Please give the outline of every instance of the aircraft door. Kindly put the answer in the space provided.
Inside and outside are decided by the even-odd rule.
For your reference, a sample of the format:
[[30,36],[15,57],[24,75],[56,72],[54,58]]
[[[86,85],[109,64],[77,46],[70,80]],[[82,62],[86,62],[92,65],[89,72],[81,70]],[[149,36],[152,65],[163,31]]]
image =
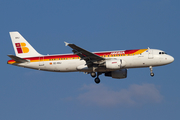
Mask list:
[[153,59],[153,50],[152,49],[148,49],[148,59]]
[[39,66],[44,66],[44,55],[43,57],[39,57]]

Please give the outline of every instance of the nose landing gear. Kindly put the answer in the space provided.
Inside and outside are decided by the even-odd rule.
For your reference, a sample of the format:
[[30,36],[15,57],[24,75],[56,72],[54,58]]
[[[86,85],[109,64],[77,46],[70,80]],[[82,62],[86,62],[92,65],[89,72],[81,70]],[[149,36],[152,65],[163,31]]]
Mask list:
[[151,74],[150,72],[150,74],[153,78],[154,74],[153,71],[152,73],[153,69],[152,66],[149,66]]

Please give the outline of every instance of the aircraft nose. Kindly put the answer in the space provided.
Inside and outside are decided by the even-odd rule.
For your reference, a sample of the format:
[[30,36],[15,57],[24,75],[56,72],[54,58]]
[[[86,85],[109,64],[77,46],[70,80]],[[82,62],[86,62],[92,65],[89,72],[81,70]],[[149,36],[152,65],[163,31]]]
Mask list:
[[174,60],[175,59],[171,56],[170,57],[169,55],[168,60],[171,64]]

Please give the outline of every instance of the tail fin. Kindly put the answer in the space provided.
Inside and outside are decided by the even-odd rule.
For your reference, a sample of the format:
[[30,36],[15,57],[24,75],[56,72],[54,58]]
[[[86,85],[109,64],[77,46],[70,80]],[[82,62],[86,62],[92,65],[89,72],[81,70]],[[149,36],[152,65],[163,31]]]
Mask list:
[[41,54],[40,54],[27,42],[19,32],[10,32],[10,35],[14,49],[16,56],[21,57],[19,58],[32,57],[37,56],[41,56]]

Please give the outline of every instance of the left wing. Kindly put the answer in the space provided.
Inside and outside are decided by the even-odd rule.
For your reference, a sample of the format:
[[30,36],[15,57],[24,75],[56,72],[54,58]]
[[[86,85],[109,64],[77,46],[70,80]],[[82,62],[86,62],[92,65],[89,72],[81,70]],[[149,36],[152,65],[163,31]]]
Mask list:
[[74,50],[72,50],[73,53],[79,55],[77,56],[81,57],[81,59],[86,61],[87,65],[92,64],[96,64],[101,61],[104,61],[106,59],[104,58],[103,58],[95,54],[84,49],[80,47],[75,45],[76,44],[72,44],[65,42],[65,45],[70,47]]

